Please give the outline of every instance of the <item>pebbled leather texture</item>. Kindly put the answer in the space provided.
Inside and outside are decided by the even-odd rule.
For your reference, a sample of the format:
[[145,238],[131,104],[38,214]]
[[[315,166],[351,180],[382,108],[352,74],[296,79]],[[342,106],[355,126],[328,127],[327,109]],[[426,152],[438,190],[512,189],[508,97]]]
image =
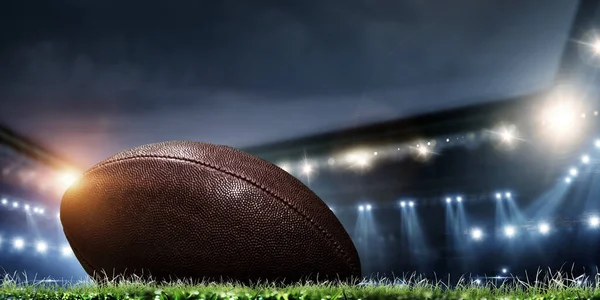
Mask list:
[[116,275],[150,277],[157,280],[187,279],[200,280],[279,281],[355,279],[361,276],[360,262],[355,246],[340,222],[323,201],[301,182],[280,168],[264,160],[230,147],[196,142],[173,141],[146,145],[121,152],[94,166],[66,191],[61,203],[60,216],[64,231],[82,266],[93,277],[98,274],[105,274],[105,279],[113,279]]

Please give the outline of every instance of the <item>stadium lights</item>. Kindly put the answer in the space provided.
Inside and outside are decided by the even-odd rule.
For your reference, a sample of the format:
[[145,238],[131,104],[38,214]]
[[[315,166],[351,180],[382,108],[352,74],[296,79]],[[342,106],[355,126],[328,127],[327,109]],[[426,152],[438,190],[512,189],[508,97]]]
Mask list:
[[45,253],[47,251],[48,247],[48,246],[45,242],[41,242],[41,241],[36,244],[36,251],[40,253]]
[[471,237],[475,240],[481,240],[483,236],[483,232],[479,228],[475,228],[471,230]]
[[307,163],[305,163],[302,169],[303,173],[308,175],[309,174],[311,173],[312,169],[312,167]]
[[365,208],[366,208],[367,211],[371,211],[372,207],[370,204],[367,204]]
[[582,161],[582,163],[587,164],[589,163],[590,159],[588,155],[583,155],[581,159]]
[[[346,157],[348,163],[362,167],[366,167],[369,163],[368,156],[366,153],[362,152],[352,152],[354,153],[349,153]],[[376,155],[377,151],[372,154]]]
[[410,201],[409,204],[410,207],[413,207],[414,206],[414,202],[412,201]]
[[538,229],[541,234],[548,234],[550,230],[550,226],[546,223],[543,222],[539,224]]
[[19,207],[19,203],[16,201],[14,201],[12,205],[14,209],[15,208],[18,208]]
[[447,203],[451,203],[452,199],[449,197],[447,197],[446,200]]
[[596,216],[593,216],[589,218],[589,223],[592,228],[596,228],[600,227],[600,218]]
[[579,116],[579,110],[574,102],[569,99],[575,99],[576,95],[571,91],[560,91],[557,95],[558,101],[549,105],[543,109],[542,116],[543,123],[545,128],[551,136],[551,138],[561,141],[574,138],[578,133],[581,123]]
[[358,208],[359,211],[364,211],[364,209],[365,209],[363,205],[359,205]]
[[514,127],[510,128],[506,128],[507,127],[500,129],[500,131],[496,134],[499,134],[502,142],[509,144],[515,139],[515,132]]
[[569,171],[569,174],[574,177],[575,176],[577,176],[578,172],[579,171],[575,168],[571,168]]
[[511,198],[511,196],[512,196],[510,192],[506,192],[505,194],[506,198]]
[[496,199],[501,199],[502,197],[501,193],[496,193]]
[[8,204],[8,200],[6,198],[2,198],[1,202],[3,206],[4,205],[7,205]]
[[566,183],[569,183],[573,180],[569,177],[566,177],[565,180]]
[[13,241],[13,247],[18,250],[21,250],[24,246],[24,240],[20,238],[15,238]]
[[405,201],[401,201],[400,204],[401,207],[405,207],[406,206],[406,202]]
[[510,142],[511,141],[513,137],[512,134],[505,129],[501,134],[502,138],[502,140],[506,142]]
[[457,203],[458,202],[462,202],[462,196],[461,198],[460,196],[456,198]]
[[505,268],[503,268],[502,271],[503,274],[506,274],[507,273],[507,269]]
[[505,226],[504,231],[506,237],[511,238],[516,234],[516,229],[512,226]]
[[31,207],[27,204],[24,206],[24,210],[28,212],[29,212],[30,208]]
[[595,147],[600,148],[600,139],[599,139],[595,141]]

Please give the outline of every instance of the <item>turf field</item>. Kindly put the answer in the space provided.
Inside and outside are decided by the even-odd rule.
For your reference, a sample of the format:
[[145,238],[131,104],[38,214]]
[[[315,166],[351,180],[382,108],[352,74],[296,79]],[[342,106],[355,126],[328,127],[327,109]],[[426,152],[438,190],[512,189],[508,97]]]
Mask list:
[[133,280],[122,283],[111,283],[101,286],[85,281],[60,285],[48,280],[33,282],[13,276],[5,276],[0,286],[0,299],[177,299],[230,300],[242,299],[255,300],[288,300],[301,299],[332,300],[405,299],[600,299],[600,275],[591,278],[575,277],[557,272],[544,277],[540,272],[530,279],[506,278],[500,284],[496,279],[476,281],[465,277],[460,279],[457,284],[451,287],[442,281],[435,281],[420,280],[413,276],[399,280],[392,280],[382,279],[375,281],[363,281],[357,284],[334,284],[329,282],[283,286],[268,283],[251,286],[209,283],[191,284],[183,282],[167,284],[161,284]]

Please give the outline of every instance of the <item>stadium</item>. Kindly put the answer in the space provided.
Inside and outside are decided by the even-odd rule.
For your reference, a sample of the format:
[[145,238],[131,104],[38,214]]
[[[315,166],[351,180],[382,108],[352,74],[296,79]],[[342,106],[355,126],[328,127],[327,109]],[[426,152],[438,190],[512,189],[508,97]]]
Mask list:
[[[442,279],[452,285],[463,279],[476,285],[528,279],[541,269],[567,271],[578,284],[597,284],[600,250],[600,105],[597,72],[600,65],[600,35],[593,34],[600,26],[600,7],[597,1],[581,1],[573,10],[553,76],[544,87],[526,93],[479,101],[458,107],[414,114],[409,116],[266,142],[239,148],[277,165],[303,182],[322,198],[343,224],[358,249],[365,278],[418,276],[430,280]],[[0,120],[4,126],[0,129],[0,265],[6,274],[25,274],[29,277],[62,281],[85,280],[87,275],[75,257],[64,236],[58,214],[62,195],[85,169],[85,164],[75,163],[68,156],[57,154],[37,138],[14,128],[9,120]]]

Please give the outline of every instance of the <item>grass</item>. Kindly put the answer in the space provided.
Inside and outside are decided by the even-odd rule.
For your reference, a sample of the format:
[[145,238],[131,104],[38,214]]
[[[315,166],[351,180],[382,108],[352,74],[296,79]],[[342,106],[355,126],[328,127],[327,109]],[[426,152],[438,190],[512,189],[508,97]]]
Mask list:
[[60,285],[48,280],[36,281],[29,281],[24,277],[6,275],[0,284],[0,299],[156,299],[249,300],[360,300],[383,299],[600,299],[600,275],[589,277],[575,277],[563,272],[549,272],[539,272],[531,279],[510,278],[497,285],[490,281],[477,284],[468,277],[460,278],[457,284],[451,287],[442,281],[429,281],[413,275],[399,279],[402,284],[391,284],[395,281],[384,278],[370,281],[364,280],[356,284],[337,284],[330,282],[310,283],[282,286],[272,283],[264,283],[251,286],[232,283],[217,283],[203,282],[195,284],[183,281],[162,284],[150,281],[143,281],[134,279],[118,283],[112,282],[105,285],[97,285],[89,281],[74,282],[64,285]]

